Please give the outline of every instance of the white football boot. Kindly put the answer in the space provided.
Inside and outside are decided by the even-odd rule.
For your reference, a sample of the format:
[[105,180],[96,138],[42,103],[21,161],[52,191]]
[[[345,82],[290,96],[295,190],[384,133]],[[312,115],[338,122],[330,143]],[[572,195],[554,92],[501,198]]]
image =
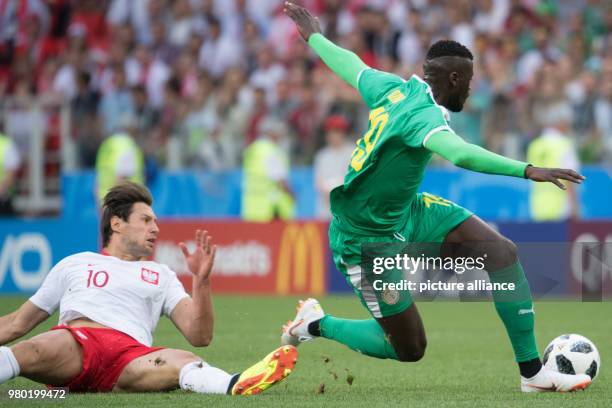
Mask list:
[[556,371],[543,367],[534,377],[527,379],[521,376],[521,392],[546,392],[550,391],[555,392],[569,392],[586,389],[592,381],[589,375],[583,374],[572,375],[560,373]]
[[281,338],[281,345],[290,345],[297,346],[303,342],[311,340],[315,337],[308,332],[308,327],[311,322],[318,320],[324,317],[325,315],[318,301],[312,297],[304,301],[300,300],[296,309],[297,313],[294,319],[289,321],[283,327]]

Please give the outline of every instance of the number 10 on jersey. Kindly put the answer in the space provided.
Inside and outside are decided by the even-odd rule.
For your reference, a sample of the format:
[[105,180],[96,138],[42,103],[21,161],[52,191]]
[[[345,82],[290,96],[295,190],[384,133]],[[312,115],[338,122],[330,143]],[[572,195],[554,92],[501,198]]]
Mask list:
[[109,277],[108,273],[105,271],[98,271],[94,273],[94,271],[90,269],[88,272],[88,277],[86,287],[89,288],[93,285],[95,287],[100,288],[104,287],[108,283]]
[[357,172],[361,170],[365,161],[366,161],[377,143],[382,132],[388,121],[389,116],[383,107],[379,107],[379,108],[372,110],[369,115],[370,127],[366,134],[362,138],[357,141],[357,146],[353,152],[351,162],[351,167]]

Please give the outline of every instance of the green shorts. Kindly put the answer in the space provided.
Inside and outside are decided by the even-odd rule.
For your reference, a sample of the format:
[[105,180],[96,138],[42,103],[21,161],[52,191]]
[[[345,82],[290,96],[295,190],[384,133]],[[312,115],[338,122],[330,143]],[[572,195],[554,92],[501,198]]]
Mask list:
[[[360,235],[343,229],[337,220],[331,222],[329,230],[329,240],[334,262],[358,297],[374,318],[386,317],[400,313],[410,306],[412,299],[408,290],[378,290],[373,287],[373,283],[362,271],[361,265],[362,261],[361,250],[363,244],[390,243],[442,243],[449,232],[472,215],[470,211],[448,200],[426,193],[419,193],[410,206],[410,215],[405,226],[395,233],[387,235]],[[386,272],[376,278],[389,283],[401,281],[404,277],[402,271],[395,270]]]

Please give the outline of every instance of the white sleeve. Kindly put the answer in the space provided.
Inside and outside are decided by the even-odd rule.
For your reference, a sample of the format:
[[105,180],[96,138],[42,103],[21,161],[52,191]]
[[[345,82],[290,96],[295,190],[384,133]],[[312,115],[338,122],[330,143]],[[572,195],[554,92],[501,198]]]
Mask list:
[[61,261],[50,270],[41,286],[33,296],[29,300],[35,305],[49,314],[52,315],[59,306],[60,302],[65,290],[63,278],[63,270],[65,269],[66,263]]
[[175,272],[169,270],[169,282],[167,286],[163,306],[163,314],[169,317],[176,306],[181,300],[189,296],[186,292],[182,284],[178,279]]

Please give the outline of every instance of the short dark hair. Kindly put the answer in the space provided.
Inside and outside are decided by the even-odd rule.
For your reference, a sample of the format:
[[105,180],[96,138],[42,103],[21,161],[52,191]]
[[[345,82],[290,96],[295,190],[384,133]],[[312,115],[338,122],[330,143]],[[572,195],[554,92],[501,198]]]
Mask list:
[[145,186],[130,181],[126,181],[111,188],[104,198],[102,209],[101,230],[102,233],[103,247],[107,246],[110,240],[112,233],[110,222],[113,216],[117,216],[127,222],[129,217],[132,212],[134,203],[141,202],[151,206],[153,202],[151,194]]
[[442,57],[449,56],[466,58],[473,61],[473,56],[469,49],[463,45],[458,42],[451,40],[440,40],[433,44],[429,49],[426,56],[427,61],[437,58]]

